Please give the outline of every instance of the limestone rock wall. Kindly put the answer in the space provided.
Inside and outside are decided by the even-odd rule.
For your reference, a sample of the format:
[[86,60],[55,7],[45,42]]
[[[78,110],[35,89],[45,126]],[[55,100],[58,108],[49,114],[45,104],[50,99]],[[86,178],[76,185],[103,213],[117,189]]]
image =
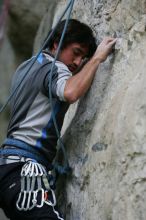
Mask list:
[[[72,174],[66,178],[60,178],[58,183],[59,191],[58,196],[59,202],[67,220],[146,220],[146,211],[145,207],[146,199],[146,116],[146,76],[145,72],[146,66],[146,0],[141,0],[76,0],[72,16],[90,25],[93,29],[98,43],[105,36],[115,36],[119,37],[114,54],[110,55],[106,62],[100,65],[90,90],[80,101],[71,106],[66,116],[62,132],[72,170]],[[68,1],[66,0],[54,1],[54,6],[45,1],[43,2],[45,8],[37,34],[34,40],[35,44],[30,50],[37,51],[42,43],[45,36],[52,23],[54,24]],[[9,37],[10,46],[12,46],[12,41]],[[12,50],[12,53],[16,54],[16,50]],[[29,1],[23,2],[25,6]],[[11,1],[13,2],[21,2],[15,0]]]
[[63,131],[68,154],[73,171],[71,175],[60,188],[64,186],[60,199],[61,205],[65,200],[64,210],[67,220],[120,220],[124,219],[129,220],[135,219],[136,220],[145,219],[146,214],[145,210],[146,194],[145,190],[146,186],[146,122],[145,118],[146,112],[146,99],[145,95],[146,89],[145,83],[146,79],[145,69],[146,65],[145,59],[146,55],[145,44],[146,46],[146,1],[127,1],[123,0],[119,1],[90,1],[76,0],[74,8],[73,17],[77,18],[89,24],[94,30],[97,37],[97,41],[108,35],[119,37],[116,47],[115,53],[109,57],[107,61],[99,67],[94,81],[92,87],[86,96],[82,98],[78,105],[72,105],[65,120]]

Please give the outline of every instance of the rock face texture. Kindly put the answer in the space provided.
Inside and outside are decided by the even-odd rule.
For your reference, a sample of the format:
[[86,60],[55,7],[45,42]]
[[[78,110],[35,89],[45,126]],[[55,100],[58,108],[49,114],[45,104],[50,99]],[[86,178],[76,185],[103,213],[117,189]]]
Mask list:
[[[58,183],[60,190],[58,194],[59,202],[67,220],[146,220],[146,211],[145,207],[146,199],[146,99],[146,76],[145,72],[146,66],[146,0],[130,0],[76,0],[72,16],[90,25],[93,29],[98,43],[105,35],[117,36],[118,38],[114,53],[110,55],[106,62],[99,67],[91,88],[88,92],[78,103],[71,105],[64,122],[64,126],[62,132],[72,170],[72,174],[66,178],[60,178]],[[61,1],[56,1],[55,6],[50,6],[45,0],[47,10],[40,24],[35,40],[34,49],[35,52],[42,42],[51,24],[55,22],[68,1],[63,0]],[[52,7],[50,16],[49,7]],[[12,49],[11,54],[15,53]],[[20,2],[15,0],[14,2]]]

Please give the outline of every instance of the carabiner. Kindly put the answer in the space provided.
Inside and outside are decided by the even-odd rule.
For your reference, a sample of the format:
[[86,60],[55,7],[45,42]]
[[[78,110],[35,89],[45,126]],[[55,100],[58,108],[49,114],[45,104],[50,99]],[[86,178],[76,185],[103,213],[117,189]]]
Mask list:
[[[21,191],[19,194],[18,201],[17,199],[16,205],[18,210],[20,211],[25,210],[25,206],[24,208],[26,197],[26,191]],[[21,204],[20,203],[19,205],[20,201],[22,201]]]

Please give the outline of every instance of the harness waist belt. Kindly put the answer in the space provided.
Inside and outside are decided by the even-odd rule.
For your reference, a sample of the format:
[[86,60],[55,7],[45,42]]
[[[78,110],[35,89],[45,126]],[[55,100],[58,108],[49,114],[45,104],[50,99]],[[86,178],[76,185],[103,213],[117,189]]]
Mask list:
[[[51,170],[52,168],[52,166],[41,153],[40,154],[36,148],[22,141],[16,139],[8,138],[4,141],[4,142],[2,146],[8,146],[5,148],[0,149],[0,154],[1,158],[6,156],[10,156],[10,155],[23,157],[28,158],[30,158],[37,161],[42,164],[46,166],[47,169]],[[17,148],[12,148],[11,146],[15,147]],[[10,148],[7,147],[10,146]]]

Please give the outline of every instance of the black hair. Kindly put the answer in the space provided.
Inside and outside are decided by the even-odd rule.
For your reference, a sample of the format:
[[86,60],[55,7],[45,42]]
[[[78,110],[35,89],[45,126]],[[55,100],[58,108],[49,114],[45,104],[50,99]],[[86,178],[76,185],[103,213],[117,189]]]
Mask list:
[[[89,48],[87,57],[92,57],[97,47],[95,37],[94,37],[92,29],[87,25],[75,19],[70,19],[68,24],[64,38],[61,49],[63,49],[72,43],[78,43],[85,47]],[[47,42],[44,49],[53,49],[54,42],[55,43],[59,43],[63,30],[65,23],[66,20],[62,20],[64,21],[61,21],[48,43]],[[50,30],[49,34],[51,32]]]

